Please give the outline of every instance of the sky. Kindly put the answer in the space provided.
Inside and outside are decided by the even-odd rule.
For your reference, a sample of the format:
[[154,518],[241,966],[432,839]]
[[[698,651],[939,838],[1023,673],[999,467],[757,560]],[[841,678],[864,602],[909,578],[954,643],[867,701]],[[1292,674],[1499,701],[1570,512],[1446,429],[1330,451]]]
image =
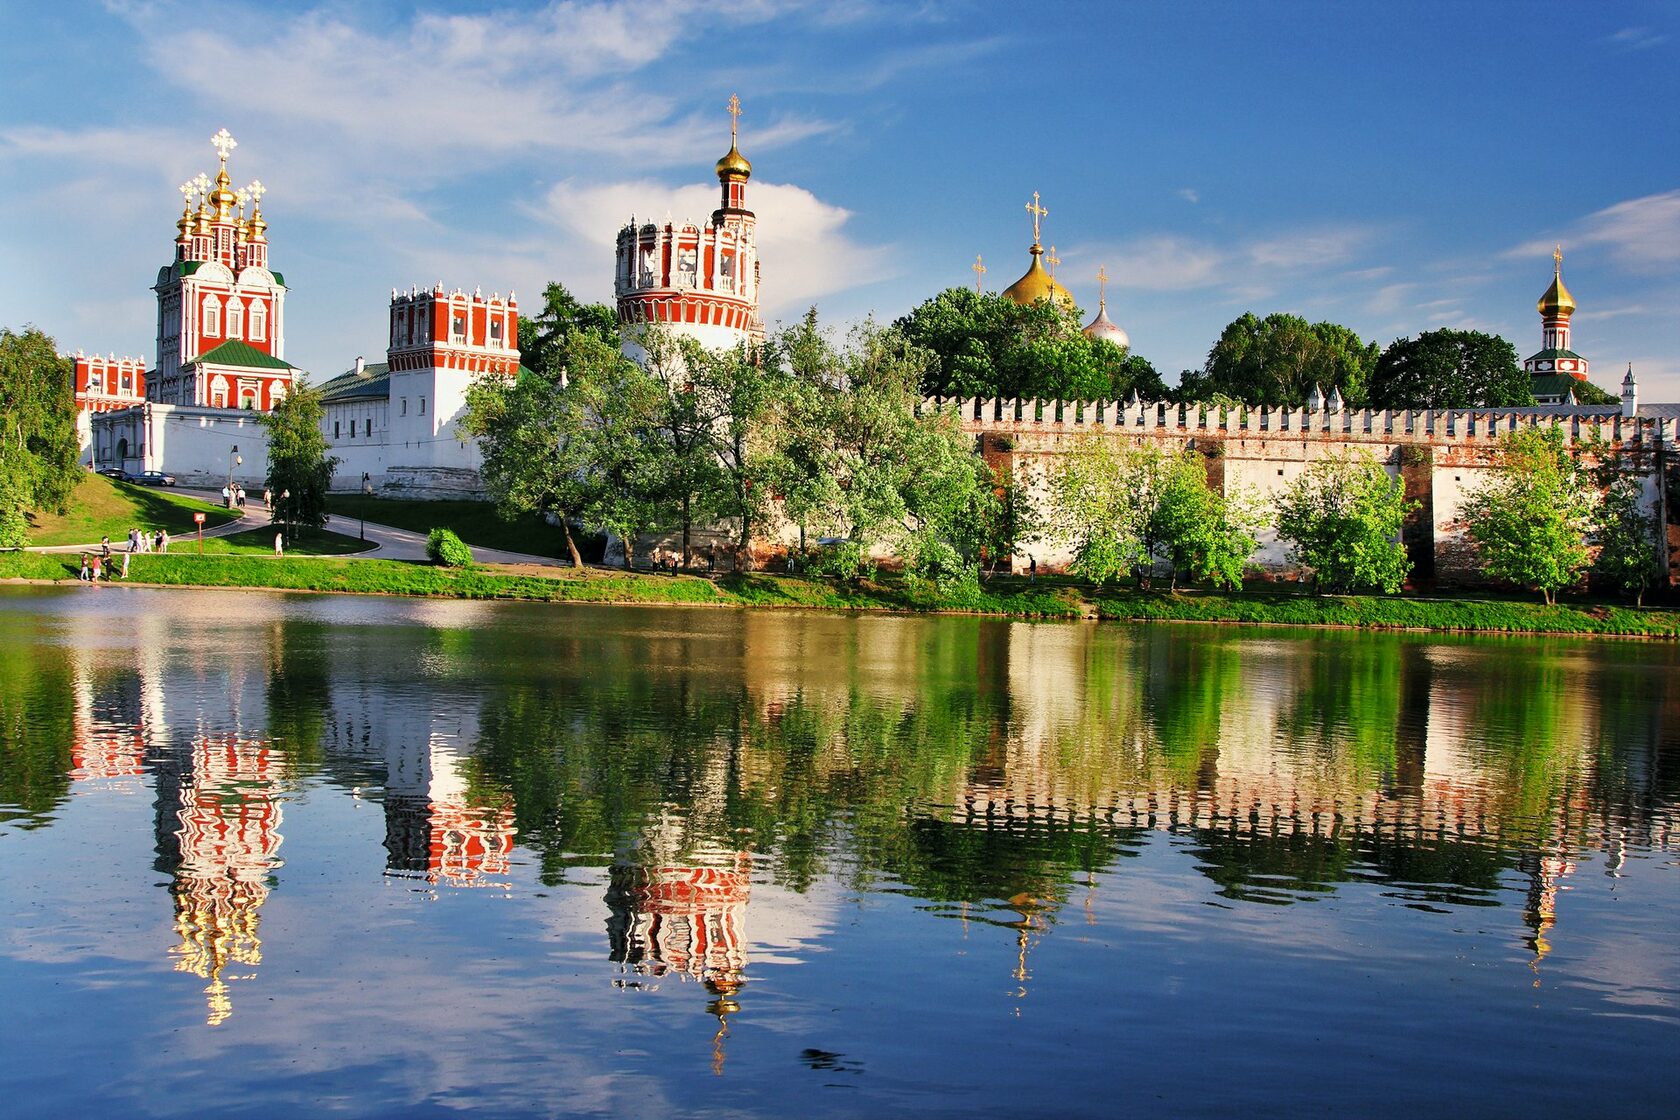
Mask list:
[[946,287],[973,284],[980,254],[987,290],[1000,291],[1027,269],[1032,192],[1039,191],[1060,280],[1094,314],[1099,265],[1109,273],[1108,312],[1168,379],[1201,364],[1224,326],[1247,310],[1338,322],[1381,344],[1444,326],[1501,333],[1523,357],[1541,347],[1535,301],[1550,283],[1552,245],[1563,244],[1565,280],[1578,302],[1574,344],[1611,389],[1632,361],[1644,401],[1680,401],[1680,8],[1666,2],[1072,3],[635,0],[627,3],[279,4],[0,1],[0,327],[40,326],[73,351],[155,356],[155,272],[171,260],[181,181],[216,167],[209,136],[225,126],[240,143],[229,162],[235,182],[263,181],[272,263],[288,282],[285,357],[320,380],[383,351],[390,288],[429,284],[517,293],[530,311],[551,279],[587,300],[611,301],[614,237],[629,218],[704,220],[718,203],[713,162],[728,149],[728,96],[741,96],[741,149],[755,165],[747,202],[758,214],[766,322],[793,322],[811,305],[836,329],[870,315],[889,322]]

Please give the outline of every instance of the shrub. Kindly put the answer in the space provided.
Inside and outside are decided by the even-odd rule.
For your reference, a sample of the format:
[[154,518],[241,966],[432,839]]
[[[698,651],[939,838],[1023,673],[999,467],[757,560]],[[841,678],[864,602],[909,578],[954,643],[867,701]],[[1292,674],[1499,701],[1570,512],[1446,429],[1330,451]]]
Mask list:
[[434,563],[447,567],[463,568],[472,566],[473,558],[470,549],[452,530],[442,527],[437,527],[432,529],[428,536],[426,548],[427,555]]
[[810,574],[853,582],[872,577],[875,573],[875,565],[867,559],[861,544],[850,540],[836,540],[822,543],[807,554],[806,569]]

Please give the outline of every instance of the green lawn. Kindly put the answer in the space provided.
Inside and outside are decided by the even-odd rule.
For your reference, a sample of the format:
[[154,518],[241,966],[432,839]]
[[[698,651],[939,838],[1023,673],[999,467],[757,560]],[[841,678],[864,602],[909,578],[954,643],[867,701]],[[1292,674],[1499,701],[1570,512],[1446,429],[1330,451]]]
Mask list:
[[[138,555],[131,562],[129,582],[171,586],[260,588],[550,602],[683,603],[739,607],[935,612],[956,611],[1028,618],[1095,618],[1132,621],[1187,621],[1347,626],[1365,629],[1422,629],[1453,632],[1633,635],[1680,639],[1680,612],[1590,603],[1547,605],[1498,599],[1361,596],[1313,596],[1289,592],[1187,593],[1120,591],[1095,592],[1059,581],[998,580],[961,599],[943,599],[928,586],[912,587],[893,576],[852,586],[806,577],[754,573],[717,578],[593,572],[585,576],[561,568],[552,575],[518,575],[492,568],[448,569],[421,564],[374,559],[268,557],[224,553],[204,556],[178,551],[166,556]],[[0,552],[0,578],[74,579],[76,557]]]
[[[361,541],[357,536],[325,530],[294,530],[286,547],[287,555],[314,556],[349,555],[368,551],[378,546],[374,542]],[[203,555],[273,555],[275,537],[279,527],[263,526],[218,538],[205,539],[203,546]],[[171,544],[172,552],[198,554],[196,538],[189,535]]]
[[[357,494],[330,494],[327,506],[337,528],[346,533],[355,529],[356,520],[365,515],[367,520],[425,534],[435,527],[447,527],[470,545],[558,558],[568,558],[561,529],[533,516],[509,521],[499,517],[493,503],[476,501],[426,501],[367,497]],[[587,560],[590,551],[581,535],[577,541]],[[599,558],[598,546],[594,558]]]
[[88,471],[77,484],[64,514],[45,512],[28,514],[30,544],[44,546],[97,543],[102,536],[110,536],[114,544],[125,541],[129,529],[137,527],[150,532],[163,527],[174,539],[194,531],[193,512],[206,512],[205,528],[213,528],[233,519],[227,509],[173,493],[167,489],[116,482]]

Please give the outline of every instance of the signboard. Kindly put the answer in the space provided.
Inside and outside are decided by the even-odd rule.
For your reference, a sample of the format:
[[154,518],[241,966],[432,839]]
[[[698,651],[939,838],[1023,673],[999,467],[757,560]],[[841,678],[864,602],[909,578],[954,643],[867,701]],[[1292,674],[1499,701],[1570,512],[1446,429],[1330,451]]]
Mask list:
[[201,525],[205,522],[205,513],[199,512],[194,514],[194,522]]

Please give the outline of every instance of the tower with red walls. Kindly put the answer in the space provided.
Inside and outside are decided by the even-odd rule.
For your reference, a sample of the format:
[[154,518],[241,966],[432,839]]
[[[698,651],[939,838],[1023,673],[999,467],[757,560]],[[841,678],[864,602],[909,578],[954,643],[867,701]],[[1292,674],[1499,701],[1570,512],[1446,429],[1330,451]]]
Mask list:
[[739,98],[732,96],[728,104],[732,118],[730,151],[715,164],[722,196],[708,223],[637,223],[634,218],[619,231],[616,249],[615,294],[626,354],[639,358],[644,352],[639,339],[650,325],[659,324],[675,335],[691,337],[709,349],[728,349],[740,344],[761,342],[764,334],[758,307],[759,265],[756,244],[756,217],[746,204],[746,189],[753,167],[738,149]]

